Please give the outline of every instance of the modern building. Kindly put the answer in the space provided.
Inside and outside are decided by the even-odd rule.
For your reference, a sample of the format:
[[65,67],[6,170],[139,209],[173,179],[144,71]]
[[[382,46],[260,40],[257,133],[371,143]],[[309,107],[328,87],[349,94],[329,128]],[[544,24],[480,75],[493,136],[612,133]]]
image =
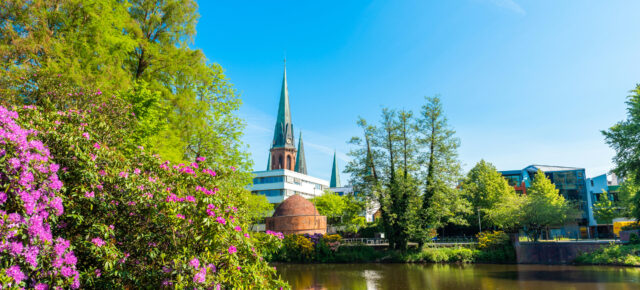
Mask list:
[[517,170],[501,171],[500,172],[514,188],[519,194],[526,194],[527,190],[530,186],[537,171],[542,171],[551,181],[556,187],[564,198],[576,204],[582,213],[580,217],[573,222],[569,222],[562,229],[552,229],[552,235],[559,235],[573,237],[580,236],[589,236],[588,226],[592,213],[587,192],[587,185],[584,168],[541,165],[531,165],[521,170]]
[[289,197],[297,194],[307,199],[322,195],[324,191],[329,188],[329,182],[325,180],[307,175],[307,165],[306,161],[302,136],[300,132],[298,143],[296,149],[294,137],[294,132],[289,102],[289,96],[286,71],[286,66],[285,66],[276,122],[274,130],[274,135],[272,143],[269,150],[269,156],[266,170],[253,172],[255,175],[253,184],[249,189],[255,194],[262,194],[267,196],[270,203],[281,203]]
[[[594,177],[586,179],[589,216],[589,224],[591,232],[606,233],[610,232],[610,224],[605,224],[597,221],[593,212],[593,204],[601,200],[603,192],[607,192],[610,199],[614,201],[618,201],[619,183],[619,179],[614,173],[607,173]],[[596,230],[595,227],[599,227]]]

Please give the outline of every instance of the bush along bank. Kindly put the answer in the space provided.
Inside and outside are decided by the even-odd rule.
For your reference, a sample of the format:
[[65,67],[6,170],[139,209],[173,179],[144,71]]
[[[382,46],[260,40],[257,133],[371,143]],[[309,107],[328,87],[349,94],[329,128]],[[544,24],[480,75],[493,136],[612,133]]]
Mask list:
[[619,244],[612,244],[589,253],[584,253],[576,258],[575,263],[580,264],[603,265],[637,266],[640,266],[640,238],[636,235],[632,235],[628,244],[621,245]]
[[279,248],[272,249],[270,253],[263,255],[271,262],[320,263],[354,263],[377,262],[408,263],[515,263],[515,253],[509,239],[508,235],[502,232],[489,232],[479,235],[479,242],[476,248],[458,247],[434,247],[428,244],[424,248],[409,250],[403,252],[393,250],[379,249],[361,244],[351,244],[347,245],[342,242],[342,238],[338,235],[285,235]]

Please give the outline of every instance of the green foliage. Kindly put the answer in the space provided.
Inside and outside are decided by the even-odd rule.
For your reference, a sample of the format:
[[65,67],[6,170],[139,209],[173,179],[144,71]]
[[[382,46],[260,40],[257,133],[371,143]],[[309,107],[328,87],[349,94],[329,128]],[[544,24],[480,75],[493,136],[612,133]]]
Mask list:
[[455,137],[455,131],[449,128],[439,98],[428,98],[418,117],[414,117],[412,112],[404,110],[398,111],[386,108],[382,110],[379,126],[370,125],[362,118],[357,123],[363,129],[364,137],[353,137],[349,143],[357,146],[349,153],[354,159],[347,165],[346,172],[351,173],[351,181],[356,190],[379,205],[383,229],[393,249],[406,249],[409,239],[423,244],[431,238],[433,230],[448,224],[467,224],[463,216],[469,212],[469,204],[455,187],[460,175],[461,166],[457,158],[457,150],[460,141]]
[[636,218],[640,219],[640,207],[636,206],[640,203],[640,194],[638,194],[638,186],[637,181],[640,180],[640,141],[640,109],[640,84],[637,84],[635,88],[628,97],[627,103],[627,119],[619,122],[607,130],[602,132],[608,145],[613,148],[616,153],[613,159],[616,166],[614,172],[619,176],[628,180],[627,186],[626,190],[633,189],[632,191],[628,192],[625,201],[633,201],[629,210]]
[[0,98],[12,104],[54,104],[58,109],[76,108],[84,102],[95,101],[84,95],[68,95],[66,99],[54,98],[49,94],[61,85],[76,88],[100,88],[106,92],[122,96],[132,103],[139,122],[131,137],[138,144],[174,163],[192,162],[199,156],[207,156],[207,164],[213,166],[231,164],[247,173],[252,165],[239,141],[244,123],[235,114],[241,103],[219,64],[210,64],[202,52],[189,47],[194,38],[197,18],[197,5],[194,0],[166,0],[158,1],[142,0],[120,1],[103,0],[27,1],[10,0],[0,2],[0,55],[4,61],[0,70]]
[[505,200],[513,199],[516,193],[513,188],[491,163],[481,160],[469,171],[466,177],[461,184],[461,188],[465,197],[472,204],[474,216],[470,216],[469,224],[476,225],[479,220],[486,226],[497,226],[492,219],[487,219],[484,215],[493,210],[501,210],[496,206]]
[[477,233],[478,243],[478,249],[480,250],[477,254],[476,258],[478,262],[497,263],[514,263],[516,259],[515,251],[512,244],[509,236],[505,233],[501,231],[496,231],[490,232],[485,232]]
[[612,244],[589,253],[584,253],[576,258],[575,262],[581,264],[611,265],[640,266],[640,244],[628,244],[626,245]]
[[619,216],[619,212],[618,208],[610,198],[607,192],[603,190],[603,192],[598,201],[593,204],[593,213],[595,218],[599,224],[611,224],[613,219]]
[[[245,198],[248,194],[242,174],[229,167],[218,167],[210,172],[203,157],[197,163],[170,165],[140,148],[134,153],[125,154],[120,148],[129,148],[127,144],[130,120],[126,105],[118,105],[118,98],[113,98],[109,104],[93,105],[91,110],[52,111],[26,107],[19,111],[22,125],[37,131],[58,164],[63,168],[59,175],[64,185],[63,194],[64,212],[53,231],[55,235],[68,239],[78,259],[77,265],[83,287],[113,288],[130,287],[161,287],[163,283],[171,283],[177,287],[194,287],[204,283],[221,285],[225,287],[246,287],[250,285],[269,288],[283,285],[275,276],[275,271],[265,263],[255,250],[259,243],[250,237],[248,231],[249,222]],[[112,126],[111,114],[121,116],[122,127]],[[203,267],[188,266],[195,257]],[[99,237],[106,243],[99,246],[91,241]],[[197,280],[195,274],[208,271],[202,278],[204,282]],[[209,264],[217,266],[217,272],[204,268]],[[237,252],[229,250],[233,246]]]
[[301,235],[291,234],[284,237],[282,246],[274,256],[272,261],[291,262],[336,262],[336,257],[335,256],[341,247],[341,237],[338,235],[323,235],[319,234],[311,235]]
[[559,193],[555,186],[546,176],[542,171],[538,171],[535,176],[531,186],[528,190],[527,200],[524,205],[521,224],[529,237],[535,241],[539,239],[543,231],[552,225],[560,225],[573,216],[575,210]]
[[344,232],[356,232],[360,227],[364,226],[366,221],[361,215],[365,209],[365,201],[351,194],[348,194],[341,196],[336,193],[326,189],[323,195],[315,197],[310,200],[316,207],[316,208],[321,215],[327,216],[327,222],[331,225],[344,227]]
[[629,217],[633,217],[640,218],[640,184],[637,183],[635,177],[629,176],[624,179],[620,185],[618,195],[618,200],[617,205],[620,211],[620,216]]
[[493,225],[508,232],[516,232],[520,229],[523,222],[523,216],[524,212],[523,209],[529,200],[527,195],[509,194],[501,198],[499,202],[494,205],[494,207],[487,210],[485,218]]
[[273,204],[270,203],[265,195],[255,194],[247,195],[246,207],[249,219],[251,224],[259,223],[265,219],[263,218],[270,216],[274,209]]

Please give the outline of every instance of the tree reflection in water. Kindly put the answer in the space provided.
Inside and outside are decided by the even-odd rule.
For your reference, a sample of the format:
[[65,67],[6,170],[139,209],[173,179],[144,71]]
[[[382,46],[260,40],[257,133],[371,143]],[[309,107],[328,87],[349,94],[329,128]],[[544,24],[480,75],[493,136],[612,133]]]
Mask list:
[[565,289],[585,290],[592,289],[619,289],[623,290],[640,289],[640,268],[611,267],[601,266],[559,266],[537,265],[494,265],[484,264],[468,265],[446,264],[276,264],[278,272],[295,289],[400,289],[441,289],[445,290],[526,289],[546,290]]

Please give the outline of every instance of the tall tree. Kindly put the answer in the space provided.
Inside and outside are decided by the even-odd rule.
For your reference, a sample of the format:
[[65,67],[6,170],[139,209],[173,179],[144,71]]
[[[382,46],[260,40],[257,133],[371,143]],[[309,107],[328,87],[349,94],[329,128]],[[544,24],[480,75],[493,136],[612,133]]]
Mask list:
[[[619,122],[607,130],[601,132],[605,137],[606,143],[615,150],[616,154],[613,159],[616,166],[614,172],[619,176],[636,182],[640,181],[640,84],[637,84],[635,88],[628,97],[627,103],[627,119]],[[640,200],[638,190],[630,194],[630,196],[635,196],[630,199],[634,199]],[[635,217],[640,219],[640,210],[635,210]],[[632,185],[629,189],[635,188]]]
[[[455,135],[455,131],[449,127],[448,123],[443,111],[442,105],[438,97],[426,97],[426,102],[423,106],[416,124],[417,138],[417,143],[421,153],[420,163],[426,176],[424,180],[424,193],[422,197],[422,223],[425,231],[429,228],[436,229],[448,223],[465,224],[466,222],[462,216],[469,211],[468,202],[463,199],[459,191],[455,187],[461,176],[461,167],[458,157],[457,149],[460,145],[460,141]],[[420,239],[424,242],[428,236],[422,235]]]
[[470,221],[470,224],[478,224],[480,232],[482,228],[482,224],[486,225],[495,225],[489,220],[483,220],[482,215],[485,215],[489,210],[494,210],[503,199],[509,198],[515,194],[514,188],[510,186],[507,181],[496,169],[491,163],[481,160],[470,170],[460,186],[466,199],[470,202],[477,219],[474,221]]

